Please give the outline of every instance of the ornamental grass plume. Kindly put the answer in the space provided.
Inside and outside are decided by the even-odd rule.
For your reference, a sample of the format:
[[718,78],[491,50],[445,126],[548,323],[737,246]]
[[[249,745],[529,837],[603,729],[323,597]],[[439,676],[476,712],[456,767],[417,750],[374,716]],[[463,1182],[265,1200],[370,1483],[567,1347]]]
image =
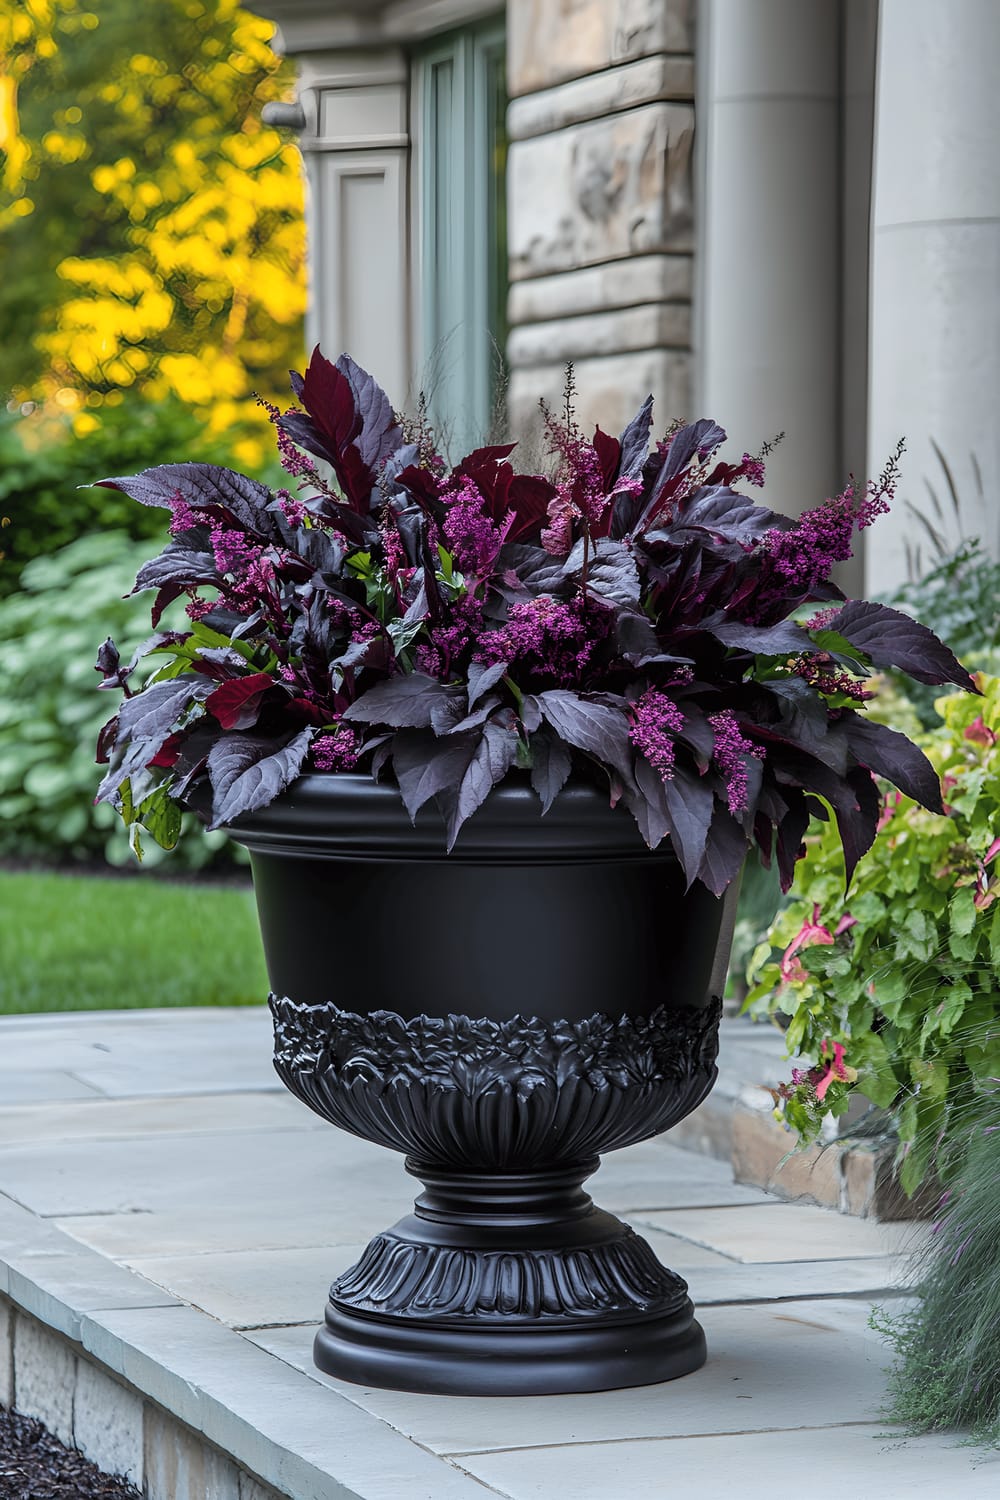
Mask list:
[[[887,1415],[914,1433],[942,1430],[962,1430],[971,1442],[1000,1447],[1000,1140],[1000,1077],[990,1089],[958,1106],[950,1127],[953,1136],[964,1135],[967,1144],[957,1170],[942,1195],[928,1244],[915,1255],[917,1304],[901,1316],[876,1308],[872,1325],[887,1338],[897,1357],[890,1373]],[[993,1032],[980,1038],[982,1046],[990,1042]]]

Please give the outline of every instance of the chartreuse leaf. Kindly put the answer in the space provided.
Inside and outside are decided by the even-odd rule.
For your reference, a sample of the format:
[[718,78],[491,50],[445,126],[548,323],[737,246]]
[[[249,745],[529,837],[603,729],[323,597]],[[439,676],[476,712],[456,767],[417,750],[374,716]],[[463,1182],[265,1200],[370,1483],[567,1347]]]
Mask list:
[[182,822],[182,814],[179,805],[169,797],[165,788],[158,788],[140,804],[137,815],[137,821],[162,849],[170,850],[174,848],[180,835]]

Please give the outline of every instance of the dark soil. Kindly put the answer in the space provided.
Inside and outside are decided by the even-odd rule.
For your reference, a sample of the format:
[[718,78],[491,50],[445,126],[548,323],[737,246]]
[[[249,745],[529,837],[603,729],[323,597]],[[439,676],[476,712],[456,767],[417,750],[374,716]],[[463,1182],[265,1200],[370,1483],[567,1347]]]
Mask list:
[[76,1450],[67,1448],[38,1421],[0,1407],[0,1500],[141,1500],[140,1491],[125,1479],[105,1474]]

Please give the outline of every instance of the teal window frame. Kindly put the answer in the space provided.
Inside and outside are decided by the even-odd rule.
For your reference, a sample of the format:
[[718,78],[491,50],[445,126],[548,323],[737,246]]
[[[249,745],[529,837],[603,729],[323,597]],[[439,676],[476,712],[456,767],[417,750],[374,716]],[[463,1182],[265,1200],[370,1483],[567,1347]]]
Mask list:
[[461,449],[486,439],[494,425],[506,339],[507,256],[506,251],[506,137],[505,28],[502,17],[440,37],[414,54],[416,113],[415,190],[419,216],[419,289],[418,388],[424,391],[433,421],[452,457]]

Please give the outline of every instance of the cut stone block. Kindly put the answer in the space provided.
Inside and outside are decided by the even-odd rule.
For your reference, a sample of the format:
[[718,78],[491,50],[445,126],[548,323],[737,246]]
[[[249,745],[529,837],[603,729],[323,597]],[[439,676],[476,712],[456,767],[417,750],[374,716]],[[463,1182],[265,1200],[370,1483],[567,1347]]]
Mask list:
[[[656,399],[655,423],[657,431],[664,431],[674,417],[690,415],[690,388],[691,358],[687,353],[667,350],[648,350],[597,358],[581,357],[574,362],[578,395],[576,410],[582,429],[591,431],[598,422],[603,430],[616,433],[626,426],[651,391]],[[561,405],[565,373],[563,364],[555,363],[512,370],[507,401],[512,431],[532,442],[539,428],[538,403],[541,397],[555,410]]]
[[841,1203],[841,1171],[840,1154],[834,1146],[815,1146],[803,1151],[796,1150],[796,1137],[773,1118],[773,1098],[765,1089],[747,1088],[734,1101],[732,1124],[732,1163],[735,1180],[759,1186],[788,1200],[809,1202],[839,1210]]
[[686,254],[658,254],[628,258],[603,265],[559,272],[514,283],[509,292],[508,315],[510,324],[514,326],[655,302],[688,302],[692,296],[693,270],[692,258]]
[[21,1413],[38,1419],[63,1443],[71,1445],[73,1441],[73,1411],[77,1361],[70,1347],[59,1337],[28,1316],[19,1313],[15,1319],[14,1340],[14,1404]]
[[9,1407],[13,1405],[14,1392],[13,1375],[13,1330],[14,1316],[12,1306],[6,1298],[0,1297],[0,1406]]
[[895,1167],[896,1146],[893,1142],[841,1140],[803,1150],[795,1150],[795,1136],[773,1119],[773,1099],[766,1089],[751,1087],[743,1089],[734,1104],[732,1118],[732,1161],[735,1180],[758,1186],[786,1200],[819,1204],[848,1214],[886,1222],[919,1220],[934,1214],[942,1186],[933,1178],[909,1199],[900,1186]]
[[669,99],[687,101],[694,97],[694,59],[689,56],[661,56],[636,61],[513,100],[508,113],[508,135],[511,140],[525,139],[589,120],[596,119],[650,102]]
[[573,78],[607,69],[610,65],[661,52],[690,52],[693,48],[693,6],[690,0],[559,0],[508,0],[508,80],[512,95],[521,95]]
[[508,170],[511,187],[508,238],[511,280],[519,279],[650,252],[691,250],[693,213],[690,167],[694,124],[693,109],[683,104],[656,103],[550,134],[511,144]]
[[143,1402],[138,1395],[111,1378],[96,1366],[81,1360],[78,1364],[74,1413],[74,1438],[77,1447],[104,1472],[124,1476],[141,1488],[143,1474]]
[[582,357],[611,356],[627,351],[670,348],[687,350],[690,341],[691,313],[689,305],[681,303],[658,303],[632,308],[601,312],[530,324],[513,330],[508,341],[508,360],[512,368],[546,364],[555,360],[575,362]]
[[240,1473],[237,1466],[154,1407],[147,1407],[145,1430],[146,1500],[240,1500]]

